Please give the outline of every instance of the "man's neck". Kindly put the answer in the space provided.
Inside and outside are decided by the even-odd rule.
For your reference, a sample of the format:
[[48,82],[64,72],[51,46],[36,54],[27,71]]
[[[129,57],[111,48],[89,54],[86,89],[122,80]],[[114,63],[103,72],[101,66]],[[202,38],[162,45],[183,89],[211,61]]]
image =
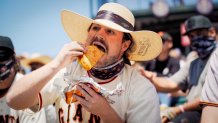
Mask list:
[[162,52],[158,57],[157,59],[160,61],[164,61],[165,60],[169,57],[169,53],[166,53]]

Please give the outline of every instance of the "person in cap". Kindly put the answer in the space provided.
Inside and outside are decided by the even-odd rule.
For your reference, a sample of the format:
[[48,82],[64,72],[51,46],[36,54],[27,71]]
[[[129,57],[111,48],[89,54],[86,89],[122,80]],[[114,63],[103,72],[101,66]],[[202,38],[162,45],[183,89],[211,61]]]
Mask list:
[[200,15],[196,15],[189,18],[185,21],[185,25],[186,31],[185,35],[187,35],[191,41],[191,49],[197,52],[198,56],[194,61],[186,62],[185,66],[169,78],[165,78],[157,77],[152,72],[141,70],[141,73],[146,77],[150,79],[156,87],[157,90],[161,92],[174,92],[180,90],[184,92],[188,93],[187,98],[187,102],[181,105],[175,107],[169,108],[161,112],[162,120],[170,120],[175,123],[186,122],[196,123],[200,122],[201,112],[202,110],[200,106],[200,97],[203,85],[204,85],[206,75],[208,66],[208,60],[216,47],[215,38],[216,34],[215,30],[212,26],[212,24],[208,18],[204,16]]
[[[180,67],[179,60],[176,59],[170,56],[169,53],[171,49],[173,46],[173,40],[172,36],[169,33],[161,31],[157,33],[161,36],[163,42],[163,46],[162,50],[160,54],[157,58],[150,61],[146,61],[141,63],[142,67],[146,70],[155,72],[159,78],[161,75],[161,77],[165,76],[168,77],[172,75],[180,69]],[[161,106],[171,106],[171,98],[167,95],[169,94],[159,93],[160,100]],[[176,99],[175,97],[174,99]]]
[[18,60],[17,60],[13,44],[10,38],[9,37],[1,36],[0,37],[0,93],[0,121],[4,123],[10,122],[17,123],[39,123],[46,122],[46,118],[44,114],[44,110],[41,111],[37,113],[32,113],[31,115],[28,109],[22,110],[15,110],[9,107],[6,102],[6,96],[9,90],[14,82],[15,81],[23,77],[23,74],[20,74],[19,71],[20,65]]
[[[107,3],[101,6],[94,20],[87,18],[76,13],[65,10],[62,13],[62,22],[65,30],[73,41],[65,45],[56,57],[51,62],[44,66],[25,76],[14,84],[7,97],[8,104],[15,109],[21,109],[29,107],[40,109],[40,108],[55,102],[57,114],[59,118],[59,122],[77,123],[84,122],[124,123],[125,122],[131,123],[140,122],[145,122],[160,123],[159,101],[156,91],[153,85],[135,69],[129,65],[129,60],[138,61],[149,60],[154,58],[161,52],[162,44],[160,36],[154,32],[150,31],[134,31],[134,17],[130,10],[120,4],[114,3]],[[79,64],[77,59],[80,58],[86,54],[86,50],[91,45],[96,46],[103,54],[94,67],[87,71]],[[67,97],[62,93],[66,86],[78,81],[80,82],[75,88],[82,94],[73,94],[73,98],[76,98],[76,102],[72,103],[71,99],[68,104],[65,99]],[[94,85],[98,84],[100,88],[104,88],[101,92],[97,93],[86,84],[82,84],[83,81],[88,82],[90,79],[94,81]],[[117,90],[112,92],[111,96],[99,95],[104,93],[104,89],[109,91],[114,89],[120,85]],[[80,80],[84,77],[89,80]],[[24,99],[28,99],[24,103]],[[92,55],[97,55],[93,53]]]
[[7,105],[6,100],[6,95],[14,80],[21,78],[22,76],[21,74],[17,74],[18,69],[19,67],[17,64],[16,58],[14,50],[14,47],[10,38],[4,36],[0,36],[0,93],[0,121],[6,122],[7,121],[19,122],[15,115],[14,115],[16,111],[12,109]]

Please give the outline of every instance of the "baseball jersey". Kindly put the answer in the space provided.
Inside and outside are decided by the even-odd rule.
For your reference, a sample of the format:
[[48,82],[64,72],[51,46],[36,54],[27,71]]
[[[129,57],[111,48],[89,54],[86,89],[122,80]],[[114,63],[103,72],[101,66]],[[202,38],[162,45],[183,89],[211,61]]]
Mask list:
[[[0,123],[56,123],[57,120],[55,115],[55,111],[53,111],[54,107],[51,105],[48,106],[44,108],[38,112],[36,113],[30,110],[31,109],[19,110],[15,110],[9,107],[6,102],[6,94],[5,96],[0,98]],[[15,81],[23,77],[23,75],[19,73],[17,73],[14,80]],[[49,114],[49,118],[48,116]],[[53,116],[50,116],[51,115]]]
[[[0,122],[7,123],[19,123],[16,113],[16,111],[11,108],[7,105],[6,99],[6,95],[2,96],[4,97],[0,97]],[[17,73],[14,80],[17,80],[23,76],[22,74]]]
[[[161,123],[160,119],[159,102],[157,94],[155,89],[153,85],[149,81],[133,68],[128,65],[125,65],[124,69],[120,72],[117,78],[110,82],[105,84],[101,84],[101,86],[109,90],[115,89],[120,82],[125,90],[119,95],[115,95],[110,98],[116,103],[110,104],[124,122],[125,121],[128,123],[137,123],[141,122],[148,123]],[[63,75],[66,73],[70,74],[71,77],[77,79],[84,75],[88,75],[86,71],[76,62],[74,62],[66,68],[60,71],[42,90],[39,95],[39,107],[43,107],[47,105],[55,103],[56,108],[56,112],[60,123],[98,123],[102,123],[101,118],[85,110],[78,102],[72,103],[68,105],[63,97],[63,91],[62,93],[63,88],[67,86],[67,84],[64,80]]]
[[202,102],[200,103],[207,105],[214,106],[218,106],[218,63],[217,65],[218,61],[218,49],[217,49],[211,58],[210,63],[210,67],[209,65],[208,71],[205,82],[205,84],[204,84],[201,96],[201,100]]

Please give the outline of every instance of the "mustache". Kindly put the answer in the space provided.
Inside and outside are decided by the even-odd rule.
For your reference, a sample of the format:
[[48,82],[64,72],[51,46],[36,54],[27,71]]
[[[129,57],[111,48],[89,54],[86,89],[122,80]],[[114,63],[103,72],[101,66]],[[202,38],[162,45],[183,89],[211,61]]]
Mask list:
[[99,42],[105,46],[107,51],[108,47],[108,46],[106,42],[103,38],[96,36],[94,36],[91,40],[90,44],[92,45],[94,41],[95,42]]

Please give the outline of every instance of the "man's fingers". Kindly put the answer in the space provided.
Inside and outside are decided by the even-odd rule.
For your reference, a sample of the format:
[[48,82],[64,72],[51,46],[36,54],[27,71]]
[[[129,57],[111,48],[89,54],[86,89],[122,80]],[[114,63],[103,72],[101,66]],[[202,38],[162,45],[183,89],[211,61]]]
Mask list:
[[84,89],[86,89],[84,90],[90,94],[88,95],[92,95],[90,96],[95,97],[97,94],[93,89],[89,87],[85,84],[78,84]]
[[80,51],[69,51],[68,54],[70,55],[77,56],[75,57],[83,55],[84,53]]
[[168,119],[168,118],[164,116],[163,118],[162,116],[162,123],[167,123]]
[[88,93],[79,85],[76,86],[77,90],[79,90],[81,92],[85,99],[85,100],[90,101],[92,98],[89,93]]
[[80,104],[87,106],[88,106],[88,103],[90,103],[86,100],[84,100],[86,99],[75,94],[72,96],[77,99],[78,102],[79,100]]

